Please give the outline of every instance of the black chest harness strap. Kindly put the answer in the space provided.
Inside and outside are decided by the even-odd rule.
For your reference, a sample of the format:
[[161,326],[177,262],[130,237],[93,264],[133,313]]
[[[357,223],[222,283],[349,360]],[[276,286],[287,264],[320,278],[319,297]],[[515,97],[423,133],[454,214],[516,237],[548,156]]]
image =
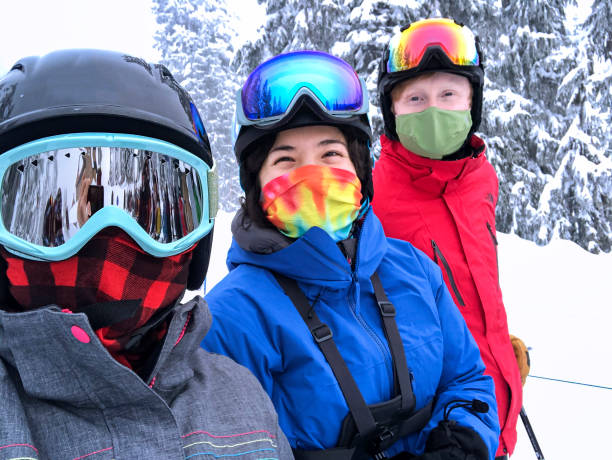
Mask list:
[[329,364],[342,392],[350,412],[343,423],[337,448],[311,451],[293,450],[296,460],[352,460],[373,458],[377,460],[386,458],[383,451],[389,447],[398,439],[423,428],[431,417],[432,406],[431,402],[417,412],[413,412],[416,401],[412,390],[410,370],[407,363],[403,345],[395,319],[395,308],[386,295],[376,271],[371,278],[382,321],[384,332],[389,345],[393,365],[395,397],[389,401],[368,406],[338,349],[333,339],[333,333],[327,325],[321,322],[313,308],[295,280],[274,272],[275,278],[292,302],[309,329],[315,341]]

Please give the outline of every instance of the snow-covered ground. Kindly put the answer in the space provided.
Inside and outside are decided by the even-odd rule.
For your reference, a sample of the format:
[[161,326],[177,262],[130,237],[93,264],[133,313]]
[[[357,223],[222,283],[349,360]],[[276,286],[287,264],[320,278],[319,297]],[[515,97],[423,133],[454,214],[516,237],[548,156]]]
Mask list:
[[[609,387],[605,389],[540,379],[535,377],[528,378],[524,394],[524,405],[543,452],[547,460],[572,460],[612,458],[608,446],[611,426],[612,402],[612,343],[610,326],[612,322],[612,254],[592,255],[569,241],[557,240],[542,248],[514,235],[499,234],[500,277],[511,332],[522,338],[531,349],[531,375]],[[230,225],[233,214],[220,212],[215,227],[213,250],[207,282],[208,290],[226,274],[225,257],[231,241]],[[518,432],[519,438],[513,460],[531,460],[536,458],[522,423],[519,421]]]
[[[609,418],[612,411],[612,336],[610,328],[612,321],[612,254],[593,255],[566,240],[553,240],[549,245],[541,247],[512,235],[499,234],[500,278],[511,332],[522,338],[531,349],[531,375],[572,381],[609,387],[605,389],[532,378],[528,378],[524,391],[524,406],[547,460],[612,459],[609,446],[612,423]],[[521,422],[519,422],[519,439],[513,460],[523,460],[536,458]]]

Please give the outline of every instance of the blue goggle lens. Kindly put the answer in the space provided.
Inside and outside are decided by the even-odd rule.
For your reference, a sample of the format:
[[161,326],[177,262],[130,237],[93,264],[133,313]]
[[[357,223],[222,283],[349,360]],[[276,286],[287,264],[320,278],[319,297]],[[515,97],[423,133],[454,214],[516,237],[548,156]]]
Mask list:
[[290,109],[292,102],[300,91],[307,89],[329,113],[358,112],[364,108],[364,89],[359,78],[351,66],[341,59],[325,53],[314,51],[298,51],[277,56],[261,64],[249,76],[241,91],[242,112],[247,119],[254,122],[277,118],[283,115]]

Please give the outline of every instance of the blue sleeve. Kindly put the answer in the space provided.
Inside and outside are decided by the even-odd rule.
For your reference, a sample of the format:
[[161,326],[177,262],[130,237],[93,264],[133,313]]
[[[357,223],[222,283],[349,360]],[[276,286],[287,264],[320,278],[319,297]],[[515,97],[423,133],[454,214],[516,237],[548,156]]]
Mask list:
[[416,439],[404,439],[404,450],[417,450],[413,454],[421,454],[424,450],[429,433],[444,419],[444,410],[446,405],[457,399],[471,400],[477,399],[488,404],[489,408],[487,413],[475,413],[465,408],[454,409],[450,414],[449,419],[476,432],[486,445],[489,451],[489,458],[493,460],[497,448],[500,431],[495,397],[494,384],[492,378],[484,374],[485,367],[477,345],[443,281],[440,270],[424,254],[421,262],[428,275],[437,312],[443,344],[442,370],[435,394],[432,416],[427,425],[418,434]]
[[280,355],[274,348],[268,337],[265,321],[258,313],[257,306],[253,298],[245,294],[241,289],[228,286],[228,277],[219,283],[205,298],[213,317],[212,324],[210,329],[201,343],[202,348],[212,352],[227,356],[250,370],[260,382],[266,392],[272,397],[274,384],[273,373],[282,371]]
[[489,456],[492,460],[497,449],[500,432],[493,379],[489,376],[484,375],[485,366],[480,356],[480,351],[465,322],[460,312],[456,306],[442,278],[440,270],[430,270],[430,278],[435,294],[443,340],[443,369],[436,395],[432,418],[427,427],[430,431],[442,420],[445,406],[454,400],[459,399],[471,400],[477,399],[488,404],[490,410],[486,413],[475,413],[465,408],[454,409],[450,414],[449,419],[454,420],[459,424],[470,428],[480,435],[489,450]]

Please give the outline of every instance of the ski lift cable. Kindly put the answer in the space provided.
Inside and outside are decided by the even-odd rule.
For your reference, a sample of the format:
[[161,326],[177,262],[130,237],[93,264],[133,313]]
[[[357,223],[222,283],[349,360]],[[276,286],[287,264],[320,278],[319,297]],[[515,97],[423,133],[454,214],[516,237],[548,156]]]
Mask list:
[[599,388],[603,389],[612,390],[612,387],[592,384],[580,382],[568,380],[559,379],[529,374],[528,377],[540,379],[560,382],[591,387]]

